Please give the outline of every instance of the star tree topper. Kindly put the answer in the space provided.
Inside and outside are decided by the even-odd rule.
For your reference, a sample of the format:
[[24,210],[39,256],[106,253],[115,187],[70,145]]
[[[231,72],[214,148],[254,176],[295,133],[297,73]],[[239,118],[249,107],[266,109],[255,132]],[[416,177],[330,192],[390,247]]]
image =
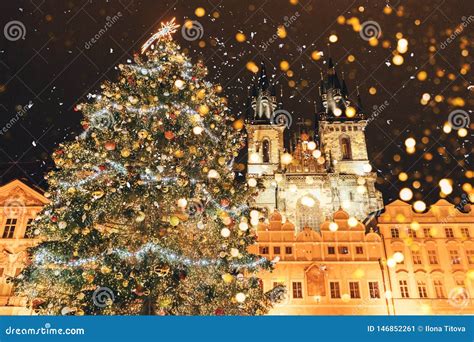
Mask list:
[[155,41],[159,41],[163,38],[171,39],[171,34],[175,33],[180,25],[179,25],[175,23],[175,19],[174,17],[171,21],[167,22],[161,23],[161,28],[146,41],[143,45],[141,49],[141,53],[143,54]]

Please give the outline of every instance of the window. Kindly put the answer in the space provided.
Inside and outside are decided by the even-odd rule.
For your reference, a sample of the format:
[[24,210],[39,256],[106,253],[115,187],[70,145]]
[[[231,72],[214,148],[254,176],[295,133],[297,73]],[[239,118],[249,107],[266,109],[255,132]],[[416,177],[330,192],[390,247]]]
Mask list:
[[279,286],[284,286],[284,283],[282,282],[274,281],[273,284],[273,288],[275,288]]
[[352,155],[350,139],[347,137],[343,137],[340,142],[341,146],[342,158],[344,160],[348,160],[352,159]]
[[281,249],[279,248],[281,247],[274,247],[273,250],[274,254],[280,254]]
[[398,228],[391,228],[391,237],[394,238],[399,238],[399,232]]
[[454,238],[454,236],[453,229],[451,228],[445,228],[445,233],[447,238]]
[[292,284],[293,298],[303,298],[302,291],[302,283],[300,282],[293,282]]
[[436,251],[434,250],[428,250],[429,263],[432,264],[438,264],[438,260],[437,258]]
[[420,265],[418,264],[422,264],[421,256],[420,251],[417,251],[413,250],[412,253],[413,264]]
[[263,246],[259,248],[260,252],[258,253],[263,254],[269,254],[269,247],[267,246]]
[[342,254],[348,254],[349,252],[348,247],[346,246],[340,246],[339,249],[339,253]]
[[470,237],[469,228],[465,227],[461,228],[461,233],[464,238],[468,238]]
[[474,250],[466,250],[466,254],[467,258],[469,264],[474,264]]
[[431,232],[430,228],[423,228],[424,236],[427,237],[433,237],[431,233]]
[[329,246],[328,249],[328,254],[335,254],[335,247],[331,246]]
[[444,289],[443,284],[441,280],[434,280],[434,286],[437,299],[438,298],[445,298]]
[[25,233],[24,237],[27,238],[33,238],[34,236],[32,230],[32,224],[33,220],[31,217],[29,220],[28,218],[27,224],[25,229]]
[[8,219],[7,218],[3,233],[2,238],[13,238],[15,228],[17,223],[17,219],[10,219],[12,218]]
[[291,246],[287,246],[286,248],[285,246],[285,253],[288,254],[292,254],[292,248]]
[[340,289],[339,282],[330,282],[330,288],[331,298],[339,298],[341,297],[340,293]]
[[421,298],[427,298],[427,290],[426,283],[423,281],[418,281],[417,284],[419,296]]
[[404,298],[409,298],[409,296],[407,280],[400,280],[399,282],[401,297]]
[[267,163],[270,162],[270,144],[268,140],[263,140],[262,147],[262,157],[263,163]]
[[2,277],[4,273],[4,268],[0,268],[0,277]]
[[369,288],[370,298],[380,298],[379,283],[375,281],[376,282],[369,282]]
[[450,256],[451,264],[456,265],[462,264],[461,263],[461,262],[458,251],[456,250],[450,250],[449,252]]
[[356,254],[363,254],[363,247],[361,246],[356,246]]
[[413,229],[408,229],[407,233],[410,238],[414,238],[418,237],[416,235],[416,231]]
[[[315,198],[309,195],[305,195],[298,199],[297,206],[296,218],[298,227],[301,230],[306,227],[308,227],[316,231],[320,231],[321,217],[321,212],[319,209],[319,201]],[[302,203],[302,198],[310,198],[314,201],[314,205],[309,211],[307,206]]]
[[360,293],[359,282],[349,282],[350,294],[351,298],[360,298]]

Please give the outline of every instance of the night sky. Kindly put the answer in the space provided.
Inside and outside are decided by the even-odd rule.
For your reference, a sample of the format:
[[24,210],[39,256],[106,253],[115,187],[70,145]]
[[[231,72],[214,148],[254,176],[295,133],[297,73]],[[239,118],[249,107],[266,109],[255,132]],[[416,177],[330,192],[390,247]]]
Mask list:
[[[222,85],[233,115],[244,114],[248,90],[254,79],[255,66],[264,61],[276,85],[282,85],[284,108],[292,114],[294,129],[301,120],[313,118],[321,70],[326,70],[326,58],[331,54],[340,75],[343,70],[352,96],[358,83],[367,116],[375,116],[367,128],[367,135],[370,159],[379,176],[378,182],[386,203],[398,197],[400,189],[407,187],[415,193],[413,200],[422,200],[429,204],[440,198],[438,182],[444,178],[452,181],[453,192],[447,195],[449,201],[459,203],[472,189],[473,166],[472,141],[474,92],[472,72],[474,33],[474,2],[466,0],[419,1],[273,0],[142,1],[134,0],[72,0],[66,1],[17,0],[2,2],[0,49],[0,179],[2,184],[13,178],[23,178],[43,188],[48,187],[42,176],[53,166],[50,155],[59,142],[72,139],[81,132],[81,113],[73,111],[76,104],[87,100],[87,94],[97,92],[105,79],[114,80],[117,74],[116,65],[127,62],[158,27],[160,22],[175,17],[180,25],[189,19],[196,21],[199,39],[185,39],[180,29],[174,36],[195,61],[201,58],[210,70],[209,80]],[[454,109],[462,112],[465,130],[443,131],[443,126]],[[380,26],[379,36],[368,41],[362,38],[358,26],[371,20]],[[5,27],[13,21],[19,21],[22,38],[8,36]],[[405,142],[410,137],[416,140],[415,153],[407,153]],[[398,41],[403,38],[408,40],[407,52],[396,52]],[[403,56],[403,63],[397,66],[392,59],[395,54]],[[286,32],[277,28],[283,24]],[[23,108],[30,103],[32,108]]]

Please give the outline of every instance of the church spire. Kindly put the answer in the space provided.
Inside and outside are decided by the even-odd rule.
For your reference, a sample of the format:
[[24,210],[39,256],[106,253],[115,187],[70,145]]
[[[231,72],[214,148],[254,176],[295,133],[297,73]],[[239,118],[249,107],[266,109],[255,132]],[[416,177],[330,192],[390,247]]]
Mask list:
[[256,81],[252,89],[251,98],[251,106],[253,113],[251,123],[254,124],[272,124],[272,117],[273,113],[277,108],[278,106],[276,98],[276,90],[274,85],[270,83],[267,72],[265,63],[262,61]]

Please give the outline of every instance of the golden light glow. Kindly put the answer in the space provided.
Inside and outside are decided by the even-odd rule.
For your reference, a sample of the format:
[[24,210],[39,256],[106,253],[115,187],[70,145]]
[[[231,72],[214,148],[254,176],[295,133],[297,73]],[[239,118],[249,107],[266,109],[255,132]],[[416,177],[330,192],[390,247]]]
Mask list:
[[403,188],[400,192],[399,195],[401,200],[402,199],[404,201],[410,201],[413,197],[413,193],[411,189],[407,188]]
[[426,205],[423,201],[419,200],[421,201],[416,201],[413,205],[414,210],[417,212],[422,212],[426,209]]

